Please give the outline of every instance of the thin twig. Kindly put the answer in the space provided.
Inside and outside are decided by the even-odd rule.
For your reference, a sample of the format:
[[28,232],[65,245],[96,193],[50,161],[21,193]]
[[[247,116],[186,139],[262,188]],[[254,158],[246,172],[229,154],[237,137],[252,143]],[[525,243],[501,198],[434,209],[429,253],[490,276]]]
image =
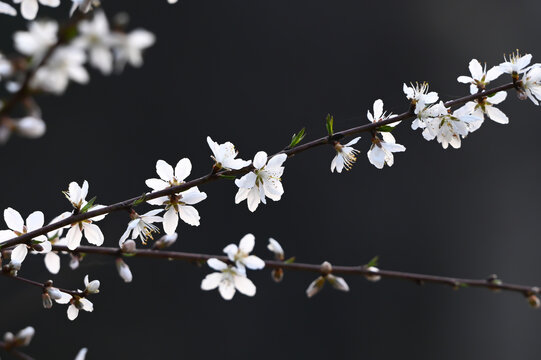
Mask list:
[[[173,186],[162,190],[149,193],[113,204],[99,209],[73,215],[67,218],[41,228],[3,242],[0,247],[4,248],[16,245],[22,243],[29,243],[31,239],[66,226],[101,215],[121,210],[129,209],[142,200],[146,201],[160,197],[175,194],[193,187],[202,185],[219,179],[223,176],[238,176],[243,175],[254,169],[251,165],[239,170],[224,170],[216,173],[212,173],[176,186]],[[331,137],[327,136],[309,142],[290,149],[278,153],[284,153],[289,157],[319,146],[331,143],[336,139],[360,133],[373,131],[382,126],[411,118],[415,115],[411,110],[389,119],[352,128],[343,131],[337,132]],[[445,103],[447,107],[459,105],[469,101],[491,95],[501,91],[506,91],[515,87],[515,83],[509,83],[479,93],[462,97]]]
[[[418,283],[434,283],[438,284],[449,285],[454,288],[467,287],[474,287],[485,288],[493,290],[502,290],[520,293],[527,296],[540,294],[541,290],[539,287],[504,283],[493,277],[486,279],[469,279],[430,275],[379,269],[379,271],[375,272],[365,265],[353,266],[337,266],[333,265],[331,273],[345,275],[380,276],[383,278],[392,278],[412,281]],[[200,262],[205,261],[211,258],[216,258],[227,263],[231,263],[227,256],[169,251],[141,249],[126,254],[132,256],[150,258],[171,259],[195,262]],[[313,272],[321,274],[324,273],[321,265],[270,260],[264,260],[266,268]],[[62,251],[72,253],[98,254],[119,257],[122,253],[119,248],[81,246],[74,250],[69,250],[67,246],[57,245],[53,245],[53,251]]]
[[17,358],[23,360],[34,360],[34,358],[16,349],[11,347],[7,344],[5,342],[1,342],[0,340],[0,348],[1,348],[12,354]]
[[[1,273],[7,277],[20,281],[40,288],[45,289],[47,285],[44,283],[39,282],[29,279],[18,276],[13,276],[6,272]],[[56,288],[62,292],[66,293],[70,295],[79,297],[83,295],[83,292],[65,289],[54,286]]]

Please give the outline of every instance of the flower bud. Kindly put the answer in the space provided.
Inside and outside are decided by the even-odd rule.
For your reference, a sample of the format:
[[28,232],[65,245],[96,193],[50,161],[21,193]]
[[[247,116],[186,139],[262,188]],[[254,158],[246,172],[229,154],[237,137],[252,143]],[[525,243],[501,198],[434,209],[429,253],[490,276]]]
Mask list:
[[273,238],[269,238],[269,243],[267,247],[270,251],[274,253],[276,260],[278,260],[283,261],[285,256],[284,255],[284,251],[280,244],[274,239]]
[[178,238],[178,234],[176,233],[172,233],[174,234],[167,234],[158,239],[153,246],[153,248],[161,249],[169,247],[174,244],[177,240]]
[[530,305],[531,306],[536,309],[541,307],[541,302],[539,298],[534,294],[531,294],[527,299]]
[[122,252],[129,253],[133,253],[136,249],[136,245],[135,241],[131,240],[128,240],[124,242],[121,247]]
[[282,268],[272,269],[271,275],[273,280],[278,283],[282,281],[283,280],[284,272]]
[[307,296],[310,298],[312,297],[320,291],[323,287],[325,282],[325,278],[322,276],[320,276],[310,284],[306,291]]
[[58,300],[62,298],[62,292],[57,288],[52,287],[48,287],[47,290],[47,292],[53,300]]
[[99,293],[99,291],[100,281],[98,280],[89,281],[88,275],[86,275],[84,279],[84,282],[86,287],[85,292],[89,294],[94,294]]
[[46,292],[42,294],[42,302],[43,306],[45,309],[49,309],[52,308],[53,304],[52,300],[50,296],[47,292]]
[[29,326],[18,332],[15,338],[16,346],[28,346],[31,341],[34,335],[35,331],[33,327]]
[[34,117],[26,117],[17,121],[15,129],[18,134],[24,137],[31,138],[38,138],[44,135],[46,128],[45,122],[41,119]]
[[327,275],[331,273],[332,271],[332,265],[328,262],[326,261],[321,264],[321,272],[325,275]]
[[370,266],[372,267],[368,267],[366,270],[370,271],[370,273],[365,275],[365,278],[370,281],[375,282],[381,280],[381,276],[379,275],[374,274],[380,271],[379,270],[377,267]]
[[128,265],[120,258],[116,259],[116,264],[118,272],[121,278],[127,283],[131,282],[133,278],[131,271]]

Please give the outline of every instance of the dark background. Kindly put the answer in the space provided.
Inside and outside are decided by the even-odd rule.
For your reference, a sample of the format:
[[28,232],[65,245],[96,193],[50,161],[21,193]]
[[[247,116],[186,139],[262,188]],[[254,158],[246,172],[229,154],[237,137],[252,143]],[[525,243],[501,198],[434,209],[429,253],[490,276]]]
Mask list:
[[[399,114],[409,107],[402,92],[402,82],[427,80],[445,101],[468,93],[468,87],[456,82],[457,75],[469,75],[467,64],[473,57],[494,66],[502,61],[502,55],[518,48],[540,59],[540,3],[532,1],[370,1],[183,1],[171,7],[164,1],[103,2],[109,15],[125,9],[132,17],[131,27],[145,27],[157,35],[157,44],[146,53],[143,69],[128,68],[121,76],[104,77],[94,71],[89,86],[71,85],[65,97],[39,97],[48,126],[47,136],[35,141],[15,138],[0,150],[2,166],[0,208],[14,207],[26,217],[32,210],[44,210],[47,222],[70,206],[61,193],[71,181],[90,181],[90,196],[98,195],[99,203],[108,204],[146,192],[145,179],[155,176],[154,165],[159,158],[174,164],[184,156],[194,163],[192,178],[208,173],[211,163],[205,137],[209,135],[219,142],[232,141],[246,160],[261,149],[273,154],[287,144],[292,133],[306,125],[309,140],[325,135],[324,115],[334,113],[338,130],[366,123],[365,115],[375,99],[383,98],[387,109]],[[345,294],[328,288],[310,300],[303,293],[315,274],[290,272],[279,285],[272,282],[268,271],[249,272],[258,289],[255,299],[237,294],[231,303],[222,300],[217,292],[201,292],[199,283],[210,270],[185,263],[143,259],[128,259],[135,280],[127,285],[118,277],[112,258],[88,256],[77,271],[70,271],[64,258],[61,274],[55,277],[45,272],[41,257],[28,256],[21,275],[41,281],[53,278],[57,286],[80,289],[85,273],[102,281],[101,294],[92,298],[96,310],[69,322],[65,305],[43,310],[38,289],[2,278],[1,332],[33,325],[38,332],[27,352],[39,358],[72,359],[80,347],[89,346],[89,359],[109,358],[260,359],[294,358],[447,359],[511,359],[539,357],[541,313],[530,308],[521,295],[477,289],[453,290],[447,287],[386,280],[373,284],[362,278],[347,277],[352,292]],[[332,148],[319,148],[288,160],[283,178],[285,193],[280,203],[271,202],[251,215],[245,203],[234,205],[235,185],[227,180],[202,187],[209,198],[197,206],[203,220],[197,229],[181,223],[175,250],[220,254],[223,247],[250,232],[256,235],[256,255],[271,258],[265,246],[270,235],[280,241],[289,256],[306,263],[362,264],[379,254],[381,268],[444,275],[483,278],[494,272],[506,281],[532,285],[541,283],[540,245],[540,108],[511,94],[500,107],[512,120],[505,126],[487,120],[481,129],[464,140],[462,150],[444,149],[434,141],[429,143],[403,123],[394,134],[407,151],[396,156],[394,167],[378,170],[367,162],[368,135],[359,142],[359,161],[350,173],[330,174],[329,167],[334,154]],[[106,246],[115,246],[129,219],[121,212],[101,221]],[[25,27],[21,18],[1,17],[2,49],[11,49],[11,31]],[[64,19],[69,5],[62,8],[40,13]]]

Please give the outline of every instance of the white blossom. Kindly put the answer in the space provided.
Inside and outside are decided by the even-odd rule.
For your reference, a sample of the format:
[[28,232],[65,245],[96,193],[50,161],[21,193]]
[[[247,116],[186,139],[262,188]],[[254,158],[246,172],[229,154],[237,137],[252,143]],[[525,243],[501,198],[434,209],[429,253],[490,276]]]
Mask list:
[[228,258],[235,263],[237,268],[240,273],[245,273],[246,268],[250,269],[255,270],[261,269],[265,267],[265,262],[258,257],[254,255],[249,255],[253,249],[255,244],[255,238],[253,234],[246,234],[240,241],[238,246],[234,244],[230,244],[223,249],[223,252],[227,254]]
[[83,65],[86,61],[86,53],[81,49],[74,46],[64,46],[56,49],[52,55],[43,66],[38,69],[31,83],[32,88],[52,93],[58,95],[62,94],[66,89],[70,80],[74,81],[80,84],[85,84],[89,82],[89,74]]
[[428,105],[435,103],[438,99],[438,94],[435,92],[428,92],[429,88],[428,83],[425,82],[421,84],[416,83],[415,87],[412,83],[410,88],[404,82],[403,87],[403,91],[406,95],[407,99],[411,101],[412,105],[415,105],[415,114],[417,114],[421,111]]
[[23,17],[28,20],[33,20],[35,19],[39,9],[39,4],[51,7],[58,7],[60,4],[60,0],[13,0],[13,2],[17,4],[21,3],[21,8],[20,10]]
[[119,240],[119,247],[128,239],[131,231],[131,239],[134,240],[139,237],[144,245],[148,239],[153,239],[153,232],[160,232],[157,226],[153,225],[154,222],[162,222],[163,218],[156,215],[163,211],[163,209],[156,209],[139,216],[134,210],[130,215],[132,219],[128,224],[128,226],[126,230]]
[[201,284],[201,289],[206,291],[218,288],[221,295],[225,300],[231,300],[237,290],[241,293],[248,296],[254,296],[256,292],[256,288],[252,281],[247,278],[244,273],[238,271],[238,269],[219,260],[211,257],[207,262],[210,267],[218,271],[207,275]]
[[35,333],[35,328],[28,326],[19,331],[15,336],[10,332],[6,332],[4,335],[4,342],[9,344],[11,347],[15,347],[28,346],[30,343]]
[[113,56],[111,48],[114,40],[110,30],[107,18],[103,11],[96,11],[92,19],[92,20],[83,21],[78,25],[79,35],[74,41],[74,45],[89,52],[89,63],[106,75],[111,73],[113,69]]
[[93,303],[89,300],[85,298],[73,298],[70,300],[71,304],[68,308],[67,313],[68,319],[72,321],[76,319],[78,316],[80,310],[83,310],[88,312],[92,312],[93,310]]
[[539,105],[539,101],[541,101],[541,67],[534,67],[526,73],[523,77],[521,81],[522,84],[521,89],[524,93],[534,104]]
[[117,259],[116,260],[116,266],[119,274],[122,279],[127,283],[131,282],[133,278],[131,271],[128,265],[120,258],[119,258]]
[[286,154],[279,154],[273,157],[267,162],[268,158],[266,152],[260,151],[255,156],[253,162],[254,170],[248,173],[239,179],[235,179],[235,183],[239,188],[235,198],[235,203],[239,203],[247,199],[248,209],[253,212],[256,210],[260,202],[266,204],[265,196],[275,201],[279,201],[284,191],[281,181],[281,177],[284,170],[283,164],[287,158]]
[[100,1],[96,0],[72,0],[73,3],[70,12],[70,16],[72,16],[74,12],[78,9],[83,13],[87,13],[91,10],[93,5],[95,6],[99,6]]
[[[146,201],[150,204],[155,205],[165,205],[166,212],[163,218],[163,225],[164,229],[167,234],[172,234],[176,231],[179,217],[188,224],[194,226],[199,226],[200,222],[200,217],[198,212],[192,205],[196,204],[207,198],[206,193],[200,192],[197,187],[193,187],[181,193],[161,197]],[[186,178],[190,175],[192,167],[190,160],[186,158],[182,158],[177,164],[175,169],[163,160],[158,160],[156,167],[157,174],[160,176],[160,180],[154,178],[146,180],[146,185],[156,191],[162,190],[168,187],[176,186],[182,184]]]
[[171,246],[176,242],[178,238],[178,234],[175,232],[171,234],[166,234],[164,235],[154,243],[153,247],[159,249],[161,249],[166,248]]
[[486,67],[486,63],[483,68],[477,59],[472,59],[469,64],[469,69],[472,77],[466,76],[458,76],[457,81],[461,83],[470,84],[470,93],[473,94],[485,90],[486,86],[492,81],[498,78],[502,73],[499,66],[493,66],[487,73]]
[[44,135],[46,130],[46,126],[45,122],[41,119],[36,117],[28,116],[23,118],[16,121],[15,124],[15,131],[20,135],[24,137],[31,138],[38,138]]
[[337,141],[335,142],[334,147],[337,153],[335,157],[331,160],[331,172],[334,172],[335,168],[338,173],[341,173],[343,169],[350,170],[353,165],[357,160],[356,156],[360,151],[351,146],[356,144],[361,137],[356,137],[346,144],[344,145]]
[[128,34],[120,33],[114,33],[114,49],[113,47],[116,63],[116,67],[117,71],[122,71],[127,63],[135,67],[139,67],[143,65],[142,51],[151,46],[155,43],[155,35],[148,31],[143,29],[137,29]]
[[[377,167],[378,169],[382,169],[386,163],[390,168],[394,163],[394,157],[393,152],[402,152],[406,150],[404,146],[396,143],[394,136],[389,132],[381,132],[375,131],[372,140],[372,144],[367,154],[370,163]],[[379,99],[374,102],[373,108],[374,114],[369,111],[367,113],[367,117],[371,123],[375,123],[387,120],[392,118],[392,114],[388,114],[383,111],[383,101]],[[385,125],[393,128],[401,122],[399,120],[398,122]],[[377,136],[381,134],[382,140]]]
[[532,58],[532,54],[527,54],[522,57],[517,49],[516,53],[509,54],[509,61],[504,57],[504,62],[499,65],[499,70],[504,73],[510,74],[518,77],[518,74],[524,73],[530,69],[530,67],[526,67],[530,64]]
[[[67,245],[70,250],[75,250],[80,244],[83,234],[90,244],[101,246],[104,241],[104,236],[99,227],[92,223],[102,220],[107,214],[103,214],[95,217],[71,224],[71,226],[66,235],[67,241]],[[64,193],[73,206],[78,211],[83,210],[87,203],[85,199],[88,193],[89,184],[85,179],[81,188],[76,182],[70,182],[68,190]],[[94,205],[86,211],[89,211],[97,210],[103,207],[102,205]]]
[[0,1],[0,14],[5,14],[7,15],[16,16],[17,14],[16,10],[10,5],[4,2]]
[[[483,120],[485,114],[492,120],[501,124],[507,124],[509,121],[508,117],[499,109],[494,106],[506,100],[507,94],[504,90],[497,93],[490,96],[481,98],[474,101],[467,102],[465,105],[455,111],[456,114],[463,115],[472,115]],[[481,125],[483,121],[478,121],[470,124],[469,129],[472,132],[478,129]]]
[[18,31],[14,33],[14,48],[22,54],[36,58],[35,62],[39,61],[45,52],[53,45],[57,42],[58,24],[54,21],[34,21],[29,24],[29,31]]
[[247,161],[240,159],[235,159],[238,153],[235,149],[234,145],[230,142],[219,144],[215,142],[208,135],[207,142],[213,154],[211,157],[215,162],[218,169],[222,168],[232,170],[230,169],[237,170],[243,168],[250,165],[252,161]]

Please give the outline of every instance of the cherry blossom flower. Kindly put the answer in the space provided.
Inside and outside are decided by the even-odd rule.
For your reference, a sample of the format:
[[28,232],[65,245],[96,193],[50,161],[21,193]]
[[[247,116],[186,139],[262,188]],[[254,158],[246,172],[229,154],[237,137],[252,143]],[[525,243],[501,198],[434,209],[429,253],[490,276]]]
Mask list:
[[83,65],[86,61],[86,53],[81,49],[74,46],[64,46],[57,49],[43,66],[38,69],[31,83],[32,88],[37,89],[59,95],[65,91],[68,86],[70,79],[80,84],[85,84],[89,82],[89,74]]
[[[463,106],[454,112],[460,115],[471,115],[484,120],[484,113],[492,120],[501,124],[507,124],[509,121],[508,117],[500,110],[493,105],[499,104],[505,100],[508,92],[502,91],[493,95],[468,102]],[[472,132],[478,129],[481,125],[482,121],[473,123],[473,126],[469,126],[469,130]]]
[[285,168],[281,166],[287,158],[286,154],[279,154],[273,157],[267,162],[268,157],[264,151],[260,151],[255,156],[253,162],[254,170],[248,173],[239,179],[235,179],[235,183],[239,188],[235,198],[235,203],[239,203],[247,199],[248,209],[253,212],[256,210],[260,202],[266,204],[265,196],[275,201],[279,201],[284,191],[281,181],[281,177]]
[[256,288],[252,281],[247,278],[244,273],[240,272],[238,269],[215,258],[211,258],[206,263],[213,269],[219,271],[207,275],[201,284],[201,289],[206,291],[218,288],[221,295],[225,300],[231,300],[237,290],[241,293],[248,296],[254,296],[256,292]]
[[[481,118],[469,114],[465,114],[461,111],[456,111],[452,114],[444,115],[440,117],[429,118],[426,122],[426,127],[423,132],[423,135],[426,140],[433,140],[435,137],[439,143],[441,143],[443,148],[446,150],[449,144],[456,149],[461,147],[461,138],[465,137],[468,134],[470,125],[483,120]],[[445,108],[443,102],[440,102],[438,106],[441,108]]]
[[421,111],[428,105],[435,103],[438,99],[438,94],[435,92],[428,92],[429,88],[428,83],[425,82],[421,84],[416,83],[415,87],[412,83],[410,88],[404,82],[403,87],[403,91],[406,95],[407,99],[411,101],[412,105],[415,105],[415,114],[417,114]]
[[487,73],[486,67],[486,63],[483,68],[477,59],[472,59],[469,64],[469,69],[472,77],[466,76],[459,76],[457,79],[458,82],[466,84],[470,84],[470,93],[474,94],[480,91],[484,91],[487,85],[492,81],[498,78],[502,73],[499,66],[493,66]]
[[331,172],[334,172],[335,168],[338,173],[341,173],[344,168],[349,171],[357,160],[356,156],[360,151],[351,146],[356,144],[361,137],[356,137],[346,144],[344,145],[337,141],[335,142],[334,147],[337,153],[331,162]]
[[219,144],[215,142],[208,135],[207,142],[213,154],[211,157],[215,162],[215,168],[220,169],[237,170],[243,168],[250,165],[252,161],[247,161],[240,159],[235,159],[238,153],[235,149],[234,145],[230,141],[223,144]]
[[128,34],[120,33],[118,32],[114,34],[114,48],[113,48],[116,61],[116,67],[117,71],[122,71],[127,63],[135,67],[139,67],[143,65],[142,51],[151,46],[155,43],[155,35],[148,31],[143,29],[137,29]]
[[92,294],[94,294],[99,293],[100,281],[98,280],[89,281],[89,277],[87,274],[84,279],[85,289],[85,293]]
[[121,258],[117,258],[115,262],[119,274],[122,279],[127,283],[131,282],[133,278],[131,271],[129,267]]
[[522,84],[521,89],[524,93],[535,105],[539,105],[539,100],[541,100],[541,67],[534,67],[526,73],[523,77],[521,81]]
[[[66,235],[67,241],[67,245],[70,250],[75,250],[80,244],[83,234],[89,243],[100,247],[104,241],[104,236],[99,227],[92,223],[102,220],[107,214],[103,214],[95,217],[72,224]],[[65,193],[66,196],[78,213],[79,212],[86,207],[87,203],[85,199],[88,193],[89,184],[85,179],[81,188],[76,182],[71,182],[68,189]],[[88,211],[92,211],[104,207],[101,205],[95,205],[85,210]],[[65,213],[60,216],[67,216]]]
[[[53,274],[57,274],[59,272],[61,264],[60,263],[60,257],[57,251],[49,251],[44,257],[44,262],[47,270]],[[65,228],[71,227],[69,225],[52,231],[47,234],[50,243],[56,245],[60,245],[67,246],[67,238],[60,238]],[[69,212],[65,212],[60,215],[54,218],[50,223],[51,224],[55,223],[59,221],[63,220],[72,214]]]
[[33,60],[37,63],[48,49],[57,42],[58,24],[54,21],[34,21],[29,24],[29,31],[17,31],[14,35],[14,43],[15,49],[24,55],[31,56],[37,59]]
[[253,250],[255,243],[255,238],[253,234],[247,234],[240,240],[238,248],[236,244],[230,244],[223,249],[223,252],[227,254],[228,258],[235,263],[237,268],[240,273],[245,273],[247,268],[254,270],[261,269],[265,267],[265,262],[258,257],[254,255],[248,255]]
[[518,74],[524,73],[530,69],[530,67],[526,67],[530,64],[532,58],[532,54],[527,54],[522,57],[517,49],[516,53],[509,54],[509,61],[504,57],[505,62],[501,63],[499,66],[499,70],[504,73],[510,74],[514,77],[518,78]]
[[96,11],[92,19],[92,20],[83,21],[78,25],[79,35],[74,41],[74,45],[83,49],[88,50],[89,54],[89,60],[90,64],[101,71],[105,75],[110,74],[113,69],[113,56],[111,48],[113,41],[113,37],[110,31],[109,24],[106,16],[103,11]]
[[322,272],[324,272],[324,275],[320,276],[313,281],[308,287],[306,291],[307,296],[310,298],[312,297],[323,289],[325,282],[329,282],[334,288],[341,291],[347,292],[349,291],[349,287],[346,281],[341,277],[336,276],[331,274],[332,270],[332,266],[329,262],[325,261],[321,266]]
[[24,18],[28,20],[34,20],[38,12],[39,8],[39,4],[47,6],[52,7],[58,7],[60,4],[60,0],[40,0],[38,5],[38,0],[13,0],[13,2],[17,4],[21,3],[21,13]]
[[68,308],[67,313],[68,319],[72,321],[76,319],[78,316],[80,310],[83,310],[89,312],[93,312],[93,303],[89,300],[83,297],[76,297],[78,298],[73,297],[70,301],[71,304]]
[[[206,193],[200,192],[197,187],[193,187],[181,193],[168,196],[164,196],[146,201],[152,205],[165,205],[166,212],[163,218],[163,225],[164,229],[167,234],[172,234],[176,231],[179,217],[188,224],[194,226],[199,226],[200,222],[200,217],[198,212],[192,205],[199,203],[207,198]],[[186,158],[182,158],[177,164],[174,170],[171,165],[162,160],[158,160],[156,166],[156,170],[161,179],[150,179],[146,180],[146,185],[153,189],[153,192],[165,189],[165,188],[180,185],[190,175],[192,167],[190,160]]]
[[[389,132],[383,132],[375,131],[372,140],[372,144],[367,154],[370,163],[377,167],[378,169],[382,169],[386,163],[390,168],[394,163],[394,157],[393,152],[402,152],[406,150],[404,146],[396,143],[394,136]],[[392,118],[392,114],[388,114],[383,111],[383,101],[379,99],[374,102],[373,108],[374,114],[369,111],[367,112],[367,116],[370,122],[375,123]],[[393,128],[401,122],[399,120],[398,122],[385,125]],[[377,136],[381,134],[382,140]]]
[[5,14],[7,15],[16,16],[17,14],[16,10],[10,5],[4,2],[0,1],[0,14]]
[[119,247],[123,244],[129,236],[131,231],[131,239],[135,240],[135,239],[139,237],[142,243],[146,245],[146,242],[149,238],[153,240],[153,232],[160,232],[157,226],[153,225],[154,222],[163,222],[163,217],[155,216],[164,210],[162,209],[156,209],[141,215],[138,214],[134,211],[131,212],[130,216],[132,219],[129,223],[127,229],[121,237],[119,241]]

